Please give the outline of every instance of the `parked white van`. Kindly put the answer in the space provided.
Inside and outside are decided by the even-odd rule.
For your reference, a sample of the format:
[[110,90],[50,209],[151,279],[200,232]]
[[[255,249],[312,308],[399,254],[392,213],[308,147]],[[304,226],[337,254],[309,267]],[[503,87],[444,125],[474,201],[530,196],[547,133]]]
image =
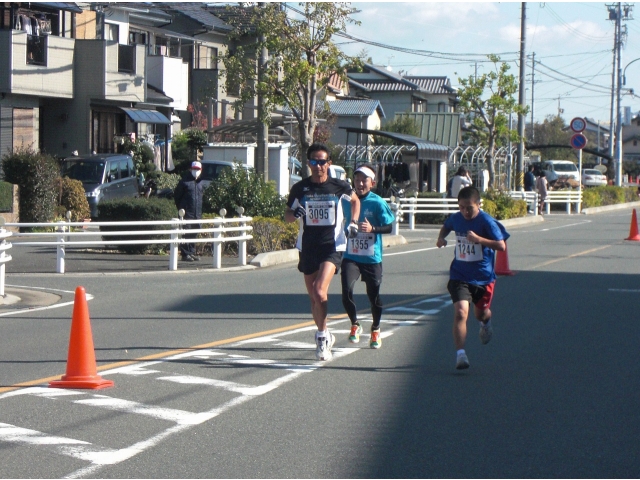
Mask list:
[[551,171],[555,173],[559,179],[562,177],[566,177],[571,178],[578,182],[580,181],[580,173],[575,163],[567,160],[545,160],[542,165],[543,170],[547,171]]

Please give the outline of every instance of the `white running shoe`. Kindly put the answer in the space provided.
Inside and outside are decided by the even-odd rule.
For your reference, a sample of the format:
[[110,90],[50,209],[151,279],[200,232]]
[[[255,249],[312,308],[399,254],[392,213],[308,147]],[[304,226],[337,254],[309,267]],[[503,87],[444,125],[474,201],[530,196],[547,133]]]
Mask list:
[[469,368],[469,362],[466,353],[461,353],[457,355],[456,369],[465,369]]
[[479,334],[480,340],[483,345],[486,345],[491,340],[493,331],[490,319],[486,324],[480,322],[480,327]]
[[326,361],[332,359],[332,354],[331,349],[335,341],[335,336],[329,332],[327,336],[321,336],[323,337],[316,336],[316,356],[317,360]]

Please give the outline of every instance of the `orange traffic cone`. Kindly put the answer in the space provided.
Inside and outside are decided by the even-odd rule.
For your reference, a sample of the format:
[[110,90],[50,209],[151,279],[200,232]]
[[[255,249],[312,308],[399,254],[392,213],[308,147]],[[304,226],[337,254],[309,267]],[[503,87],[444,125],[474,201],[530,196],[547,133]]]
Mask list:
[[509,269],[509,264],[507,247],[507,243],[505,242],[505,251],[497,251],[496,263],[495,272],[498,275],[502,275],[511,276],[516,274]]
[[631,221],[630,232],[629,237],[624,240],[636,241],[640,241],[640,235],[638,229],[637,219],[636,215],[636,211],[637,210],[633,209]]
[[56,388],[95,389],[114,387],[114,382],[104,379],[97,374],[97,369],[85,289],[80,286],[76,288],[72,321],[66,373],[60,380],[50,382],[48,386]]

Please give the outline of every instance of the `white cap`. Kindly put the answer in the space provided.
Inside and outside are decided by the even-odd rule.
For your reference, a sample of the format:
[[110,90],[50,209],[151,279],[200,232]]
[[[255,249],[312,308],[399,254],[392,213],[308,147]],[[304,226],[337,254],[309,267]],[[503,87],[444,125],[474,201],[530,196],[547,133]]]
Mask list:
[[200,170],[202,169],[202,165],[201,162],[197,161],[193,161],[191,165],[191,169],[196,169]]
[[362,173],[369,178],[375,180],[375,171],[370,166],[366,165],[362,165],[355,170],[354,174],[359,172]]

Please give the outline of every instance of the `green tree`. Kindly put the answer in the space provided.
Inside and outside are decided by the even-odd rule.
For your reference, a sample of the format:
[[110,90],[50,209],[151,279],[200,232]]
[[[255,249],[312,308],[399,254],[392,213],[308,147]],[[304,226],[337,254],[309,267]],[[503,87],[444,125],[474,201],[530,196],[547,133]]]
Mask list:
[[487,157],[489,176],[489,187],[494,188],[495,172],[495,149],[506,139],[511,138],[513,142],[518,140],[516,132],[510,130],[508,123],[509,113],[519,113],[526,114],[528,109],[518,105],[514,95],[518,90],[515,76],[507,73],[510,67],[507,63],[500,63],[500,57],[496,55],[488,55],[489,60],[493,63],[493,70],[478,77],[472,75],[465,79],[459,78],[460,87],[457,92],[460,101],[459,108],[467,117],[471,124],[471,135],[477,144],[485,144],[488,150]]
[[[535,144],[540,146],[545,145],[570,145],[570,139],[573,133],[567,129],[563,118],[558,115],[550,115],[545,118],[543,122],[534,124],[534,132]],[[554,159],[563,160],[574,160],[575,158],[570,148],[541,148],[540,151],[542,160]]]
[[[347,24],[360,24],[350,17],[356,10],[347,3],[319,2],[302,3],[297,14],[300,18],[288,17],[281,3],[265,3],[263,7],[229,7],[225,19],[235,28],[228,38],[232,46],[222,58],[226,71],[226,91],[239,95],[235,108],[241,108],[246,102],[251,101],[260,93],[266,101],[262,120],[268,124],[271,113],[279,106],[286,105],[291,109],[297,122],[301,152],[305,152],[313,140],[317,124],[315,108],[318,92],[327,85],[332,74],[337,73],[345,81],[347,68],[362,64],[358,58],[346,55],[332,42],[332,35],[346,29]],[[264,46],[268,49],[270,58],[259,81],[257,68],[258,56]],[[307,174],[307,158],[302,154],[303,176]]]
[[236,207],[243,207],[245,216],[256,216],[280,218],[284,218],[285,199],[278,194],[272,182],[266,182],[263,177],[253,169],[247,170],[238,163],[235,168],[224,169],[218,178],[213,181],[205,190],[203,196],[203,210],[207,213],[218,213],[221,208],[225,208],[229,217],[237,216]]

